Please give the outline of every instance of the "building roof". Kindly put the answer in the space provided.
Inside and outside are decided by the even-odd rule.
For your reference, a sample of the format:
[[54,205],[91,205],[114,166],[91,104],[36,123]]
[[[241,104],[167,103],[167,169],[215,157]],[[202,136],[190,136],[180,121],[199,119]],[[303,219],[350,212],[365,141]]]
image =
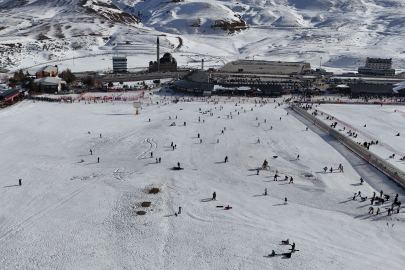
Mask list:
[[0,99],[1,101],[5,101],[10,99],[20,94],[21,93],[17,90],[12,89],[10,90],[6,90],[2,92],[0,92]]
[[42,72],[49,72],[47,73],[56,72],[58,70],[57,67],[53,66],[49,66],[51,65],[43,67],[41,69],[37,71],[37,73]]
[[392,58],[388,59],[376,58],[370,58],[368,56],[366,61],[370,63],[392,63]]
[[186,79],[194,82],[207,83],[208,81],[209,75],[205,72],[200,70],[196,70],[187,74],[187,78]]
[[349,84],[352,93],[364,93],[383,94],[389,94],[393,93],[393,89],[394,87],[393,85],[377,84]]
[[45,77],[41,78],[37,79],[36,78],[35,83],[41,83],[43,85],[53,85],[57,84],[62,83],[62,82],[61,78],[57,77]]
[[252,60],[238,60],[228,63],[219,70],[225,72],[240,72],[240,69],[244,73],[266,74],[270,73],[271,74],[290,74],[294,72],[300,74],[303,69],[310,68],[310,64],[303,62],[290,62],[274,61]]
[[10,71],[8,69],[0,68],[0,73],[6,73]]
[[214,87],[214,85],[212,84],[208,84],[193,82],[188,81],[184,80],[180,80],[173,83],[176,87],[184,88],[189,89],[197,90],[212,91]]
[[161,57],[159,61],[161,64],[166,63],[176,63],[176,59],[172,57],[173,56],[169,53],[165,53],[162,58]]

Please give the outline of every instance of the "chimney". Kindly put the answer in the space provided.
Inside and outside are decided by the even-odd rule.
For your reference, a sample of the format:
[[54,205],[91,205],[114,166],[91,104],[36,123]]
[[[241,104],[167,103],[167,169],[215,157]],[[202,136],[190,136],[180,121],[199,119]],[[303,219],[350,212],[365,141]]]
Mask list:
[[159,62],[159,37],[157,37],[157,62]]
[[159,59],[159,46],[160,48],[159,43],[159,37],[157,37],[157,68],[158,70],[156,71],[159,71],[159,64],[160,66]]

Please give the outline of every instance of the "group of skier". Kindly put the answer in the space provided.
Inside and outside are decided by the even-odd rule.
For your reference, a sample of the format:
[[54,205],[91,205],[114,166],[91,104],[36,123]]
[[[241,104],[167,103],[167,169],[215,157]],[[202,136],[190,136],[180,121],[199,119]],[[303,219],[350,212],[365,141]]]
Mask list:
[[[374,209],[373,204],[374,206],[374,201],[376,201],[380,203],[380,205],[383,205],[385,201],[389,201],[390,196],[386,194],[385,194],[383,199],[383,192],[382,190],[378,193],[380,193],[380,197],[376,197],[376,193],[374,192],[372,197],[370,201],[371,201],[371,205],[369,208],[369,214],[374,214]],[[390,207],[384,209],[387,209],[387,215],[389,216],[396,211],[397,215],[400,211],[401,207],[401,203],[402,202],[398,201],[398,194],[396,194],[394,201],[391,205]],[[380,212],[380,208],[378,207],[377,206],[376,215],[379,215]]]

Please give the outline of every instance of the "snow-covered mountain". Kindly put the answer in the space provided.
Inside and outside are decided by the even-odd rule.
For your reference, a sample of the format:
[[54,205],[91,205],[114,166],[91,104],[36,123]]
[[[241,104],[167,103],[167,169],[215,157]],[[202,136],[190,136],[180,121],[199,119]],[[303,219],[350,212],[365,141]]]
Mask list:
[[[120,52],[127,54],[154,54],[155,35],[163,35],[161,44],[167,51],[219,57],[225,62],[235,59],[249,59],[279,60],[308,61],[317,67],[322,61],[322,66],[331,68],[356,70],[358,66],[363,64],[366,57],[384,57],[393,58],[394,68],[402,69],[404,61],[402,45],[405,19],[401,15],[404,5],[402,0],[260,0],[183,0],[148,0],[144,1],[134,0],[0,0],[0,66],[14,69],[78,56],[83,57],[93,54],[108,54]],[[125,41],[134,41],[133,46],[121,47]]]

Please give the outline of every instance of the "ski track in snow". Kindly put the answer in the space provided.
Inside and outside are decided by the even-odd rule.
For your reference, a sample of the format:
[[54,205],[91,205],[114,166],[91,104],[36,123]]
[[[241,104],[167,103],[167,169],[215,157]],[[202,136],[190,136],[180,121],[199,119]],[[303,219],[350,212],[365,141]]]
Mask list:
[[55,209],[61,205],[66,203],[71,200],[76,196],[88,189],[97,182],[107,177],[109,175],[108,174],[96,179],[84,186],[79,188],[62,198],[57,201],[58,202],[53,203],[25,219],[21,222],[15,226],[6,230],[4,233],[0,234],[0,241],[1,241],[11,233],[15,233],[22,229],[23,227],[28,225],[27,223],[30,222],[29,224],[31,226],[36,223],[39,219],[48,213],[55,210]]
[[141,142],[143,143],[147,143],[149,144],[149,148],[148,149],[144,151],[135,158],[137,159],[142,159],[150,157],[150,153],[154,151],[157,147],[157,144],[154,142],[152,137],[148,137]]

